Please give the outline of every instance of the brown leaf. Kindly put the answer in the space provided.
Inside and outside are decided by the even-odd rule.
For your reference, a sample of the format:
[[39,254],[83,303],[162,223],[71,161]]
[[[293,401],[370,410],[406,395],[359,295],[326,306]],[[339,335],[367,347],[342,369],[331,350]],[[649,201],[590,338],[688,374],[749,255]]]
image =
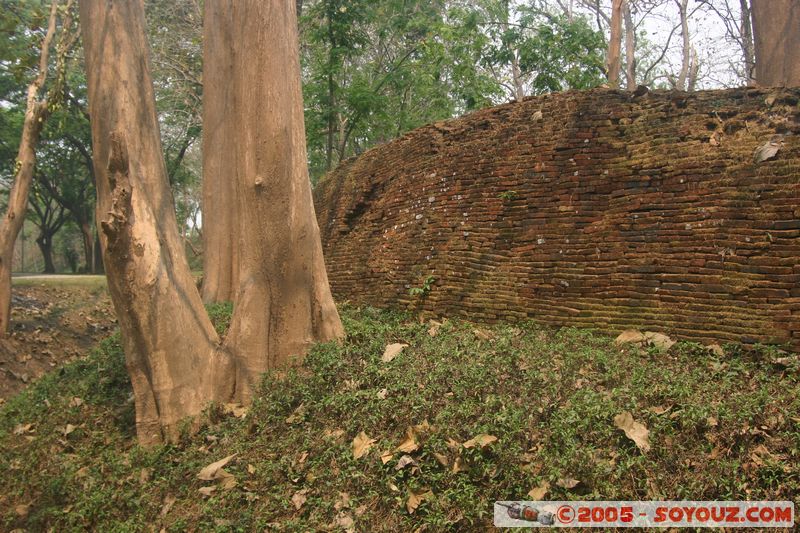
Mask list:
[[164,517],[168,514],[178,499],[173,495],[169,494],[165,496],[164,501],[162,508],[160,512],[160,516]]
[[230,490],[237,486],[237,481],[234,476],[226,472],[225,471],[226,476],[222,478],[222,479],[219,485],[223,490]]
[[292,496],[291,500],[296,509],[296,510],[300,510],[307,500],[306,494],[308,493],[308,489],[304,489],[297,492]]
[[352,443],[352,447],[354,459],[358,459],[364,456],[368,453],[370,449],[376,441],[375,439],[372,439],[366,435],[366,433],[362,431],[355,437]]
[[293,412],[290,416],[285,419],[286,424],[296,424],[302,422],[304,419],[306,409],[304,403],[301,403]]
[[753,159],[755,163],[760,163],[774,158],[782,147],[783,145],[783,135],[778,134],[772,136],[770,140],[760,146],[755,150]]
[[200,471],[197,476],[199,480],[212,481],[230,476],[231,475],[221,469],[225,466],[238,454],[233,454],[207,466]]
[[581,483],[579,480],[572,478],[560,478],[555,484],[560,487],[568,490],[572,489],[576,487]]
[[461,456],[457,456],[453,463],[452,469],[452,473],[467,472],[470,468],[466,465]]
[[71,407],[79,407],[84,403],[82,399],[78,397],[74,397],[70,400],[69,405]]
[[34,424],[30,423],[28,424],[20,424],[15,427],[13,431],[14,436],[15,435],[21,435],[25,433],[32,432],[32,430],[34,426]]
[[380,458],[383,464],[385,464],[392,460],[394,453],[395,452],[388,451],[384,451],[386,452],[382,452]]
[[68,436],[71,432],[72,433],[76,428],[77,427],[71,424],[67,424],[62,432],[64,436]]
[[223,407],[223,412],[226,414],[231,415],[237,418],[242,418],[246,417],[249,409],[241,404],[231,403],[226,403]]
[[614,343],[618,346],[631,343],[636,344],[643,343],[646,339],[644,335],[637,330],[625,330],[615,339]]
[[394,450],[400,452],[409,453],[413,452],[419,449],[419,444],[417,440],[417,434],[413,428],[409,427],[406,432],[406,439]]
[[417,462],[409,455],[403,455],[398,461],[394,469],[398,471],[409,465],[417,465]]
[[438,334],[442,326],[442,323],[434,320],[430,320],[429,325],[430,323],[430,328],[428,329],[428,333],[430,337],[436,337]]
[[402,352],[404,348],[408,347],[409,344],[397,343],[387,345],[381,359],[385,363],[390,362],[398,356]]
[[485,434],[481,434],[463,443],[463,447],[468,449],[473,447],[477,447],[484,448],[489,445],[498,440],[496,436]]
[[725,354],[724,349],[718,344],[713,344],[706,346],[707,351],[708,350],[713,354],[719,357],[723,357]]
[[427,490],[421,493],[414,493],[413,491],[409,491],[408,499],[406,503],[406,507],[409,513],[412,514],[416,511],[420,504],[426,500],[433,499],[434,495],[431,490]]
[[546,495],[550,489],[550,485],[547,481],[543,481],[539,486],[534,488],[529,491],[528,495],[531,500],[535,501],[542,500]]
[[624,432],[626,436],[634,442],[641,451],[646,453],[650,450],[649,435],[649,430],[642,424],[634,420],[632,414],[625,410],[624,412],[614,417],[614,422],[616,427]]
[[707,417],[706,422],[709,427],[716,427],[718,426],[718,422],[717,418],[712,416],[713,417]]
[[207,487],[202,487],[198,490],[202,495],[209,498],[216,489],[216,486],[205,486]]
[[662,406],[650,407],[649,411],[657,415],[661,415],[666,413],[670,411],[672,409],[672,405],[668,405],[670,406]]
[[661,352],[665,352],[669,350],[676,342],[666,335],[660,333],[652,332],[645,332],[644,335],[646,339],[647,344],[654,347]]
[[382,400],[386,399],[386,398],[388,394],[388,390],[384,388],[385,389],[381,389],[376,395],[378,399]]
[[447,456],[446,455],[434,452],[433,454],[435,458],[440,464],[446,468],[449,466],[449,460]]

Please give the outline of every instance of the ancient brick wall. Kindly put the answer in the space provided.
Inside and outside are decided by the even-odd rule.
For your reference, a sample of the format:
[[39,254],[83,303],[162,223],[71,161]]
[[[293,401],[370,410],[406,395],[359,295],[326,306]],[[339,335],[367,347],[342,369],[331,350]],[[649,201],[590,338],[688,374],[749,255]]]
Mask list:
[[[739,89],[693,93],[652,92],[640,97],[609,90],[555,94],[486,109],[455,120],[426,126],[344,163],[317,186],[314,195],[330,280],[337,299],[383,306],[412,307],[439,315],[465,317],[480,321],[531,319],[550,324],[590,327],[609,332],[630,328],[654,330],[697,341],[788,343],[800,349],[800,89],[779,91]],[[786,134],[776,158],[755,164],[754,151],[777,134]],[[436,278],[426,295],[410,295],[409,288],[421,287],[429,276]]]

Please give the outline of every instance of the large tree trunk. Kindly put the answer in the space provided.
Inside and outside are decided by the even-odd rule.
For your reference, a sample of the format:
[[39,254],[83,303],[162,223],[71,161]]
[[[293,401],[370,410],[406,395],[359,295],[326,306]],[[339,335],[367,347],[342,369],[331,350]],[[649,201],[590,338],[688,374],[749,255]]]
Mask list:
[[[237,124],[230,119],[233,108],[233,91],[231,87],[233,56],[231,28],[231,8],[218,1],[207,1],[204,6],[203,67],[203,228],[204,272],[202,290],[204,302],[233,301],[238,288],[239,242],[235,237],[239,226],[236,203],[234,137]],[[256,83],[265,76],[261,75],[250,81]]]
[[621,66],[621,50],[622,28],[622,4],[623,0],[612,0],[612,8],[610,28],[610,36],[607,57],[607,76],[609,86],[614,89],[619,88],[619,78]]
[[47,77],[49,52],[56,29],[57,1],[52,0],[48,28],[42,44],[38,75],[27,89],[26,110],[16,163],[13,184],[10,192],[5,216],[0,224],[0,336],[4,336],[9,329],[11,306],[11,278],[14,248],[17,237],[24,222],[28,199],[33,179],[36,160],[35,150],[45,121],[49,113],[47,99],[40,99],[40,93]]
[[755,81],[759,86],[800,86],[800,60],[797,55],[800,50],[800,0],[752,0],[752,11],[755,52]]
[[85,52],[97,192],[97,217],[109,287],[122,334],[128,368],[135,396],[137,433],[143,445],[176,440],[179,435],[179,422],[188,417],[197,417],[210,401],[230,399],[233,386],[233,371],[230,358],[219,348],[217,335],[204,309],[183,251],[162,153],[145,37],[143,4],[139,1],[82,0],[80,13]]
[[329,290],[307,171],[295,4],[281,0],[205,0],[210,11],[231,14],[210,20],[221,25],[220,35],[230,35],[230,41],[219,44],[230,48],[233,67],[230,79],[234,105],[229,115],[233,166],[228,170],[236,186],[237,229],[240,270],[236,308],[224,348],[219,347],[219,340],[203,308],[183,252],[161,149],[144,33],[142,2],[110,2],[106,0],[86,0],[81,4],[98,197],[97,213],[110,292],[118,317],[136,401],[137,432],[143,445],[177,439],[180,420],[197,416],[210,401],[249,401],[262,372],[301,360],[311,343],[339,338],[344,333]]
[[239,400],[248,401],[262,373],[300,360],[312,343],[340,338],[344,331],[330,293],[308,175],[300,74],[298,37],[294,3],[278,0],[230,0],[224,3],[232,15],[225,23],[230,23],[235,62],[232,81],[236,105],[231,121],[236,125],[234,140],[239,227],[240,278],[235,312],[226,342],[237,362],[236,394]]

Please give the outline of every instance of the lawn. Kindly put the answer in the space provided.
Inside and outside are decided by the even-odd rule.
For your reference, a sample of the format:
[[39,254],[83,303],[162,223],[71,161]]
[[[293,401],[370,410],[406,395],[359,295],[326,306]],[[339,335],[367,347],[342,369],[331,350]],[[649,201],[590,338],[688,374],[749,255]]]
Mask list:
[[[617,346],[611,338],[576,329],[554,329],[529,323],[483,326],[452,320],[440,325],[421,323],[410,316],[366,307],[342,307],[347,340],[316,347],[300,368],[265,378],[258,400],[247,410],[217,408],[209,410],[204,428],[178,445],[145,450],[136,445],[132,397],[118,336],[111,337],[85,358],[47,375],[0,408],[0,466],[2,478],[0,529],[136,531],[312,531],[316,530],[399,531],[484,530],[491,525],[493,501],[539,497],[552,500],[589,499],[793,500],[797,505],[800,491],[800,381],[796,359],[771,348],[727,346],[723,355],[689,343],[677,343],[666,352],[632,345]],[[649,430],[646,452],[614,424],[624,411]],[[217,306],[211,312],[223,332],[231,306]],[[198,477],[205,466],[233,455],[222,471]],[[382,360],[387,344],[408,344],[391,362]]]

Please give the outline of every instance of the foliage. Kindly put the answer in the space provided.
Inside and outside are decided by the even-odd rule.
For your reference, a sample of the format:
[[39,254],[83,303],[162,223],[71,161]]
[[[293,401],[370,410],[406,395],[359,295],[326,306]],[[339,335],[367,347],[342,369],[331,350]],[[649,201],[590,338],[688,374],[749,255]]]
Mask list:
[[[279,527],[287,531],[323,530],[338,520],[353,519],[358,530],[483,530],[491,524],[492,503],[498,499],[525,499],[530,489],[549,483],[548,499],[795,500],[800,488],[800,429],[795,415],[800,407],[800,378],[774,364],[771,350],[728,347],[721,357],[691,343],[678,343],[667,355],[631,347],[616,348],[610,338],[569,328],[556,330],[529,323],[483,327],[460,321],[446,321],[432,338],[428,325],[404,315],[367,308],[342,308],[347,341],[316,346],[302,367],[266,377],[257,400],[243,419],[210,410],[208,425],[183,445],[143,450],[135,444],[133,406],[118,335],[111,338],[88,357],[48,375],[0,408],[0,467],[5,473],[1,523],[4,529],[128,531],[146,529],[225,531],[248,531]],[[415,463],[398,468],[401,452],[384,464],[379,456],[407,440],[407,428],[426,422],[432,427],[419,435],[418,448],[408,453]],[[616,426],[615,419],[626,411],[648,428],[651,450],[645,454]],[[202,468],[234,453],[239,454],[224,468],[238,483],[229,490],[196,477]],[[352,441],[362,432],[375,441],[363,457],[354,459]],[[380,361],[385,345],[400,342],[410,345],[388,364]],[[410,492],[421,494],[432,491],[411,515],[406,508]],[[481,434],[498,438],[484,447],[463,445]],[[207,498],[198,490],[216,487]]]

